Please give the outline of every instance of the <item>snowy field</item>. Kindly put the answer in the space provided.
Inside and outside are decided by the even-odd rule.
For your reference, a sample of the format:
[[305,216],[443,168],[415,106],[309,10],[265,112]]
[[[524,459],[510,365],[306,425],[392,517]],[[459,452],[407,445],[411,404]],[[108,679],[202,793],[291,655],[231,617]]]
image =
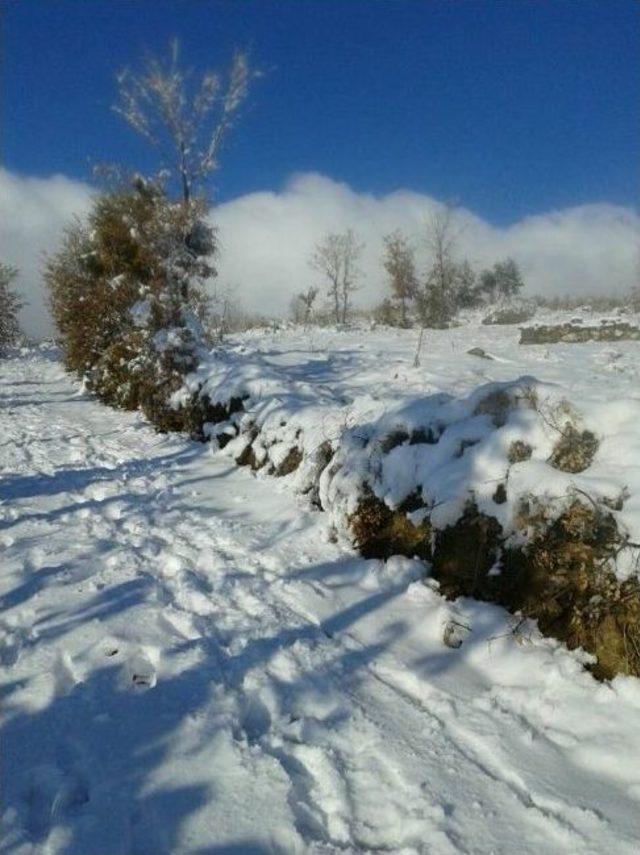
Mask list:
[[[640,848],[640,683],[631,677],[598,684],[581,666],[581,657],[487,603],[444,601],[418,561],[395,558],[386,563],[358,559],[344,540],[332,541],[329,515],[312,509],[296,491],[297,473],[277,479],[236,466],[227,453],[174,436],[159,436],[136,415],[107,409],[83,394],[63,371],[54,352],[42,348],[0,363],[0,484],[2,744],[0,779],[2,853],[75,855],[352,852],[459,853],[636,853]],[[307,389],[312,405],[374,415],[424,394],[466,395],[482,383],[529,375],[559,387],[590,421],[600,413],[601,432],[624,421],[626,410],[611,401],[640,406],[640,343],[518,347],[516,327],[467,327],[426,334],[420,368],[412,368],[416,333],[399,331],[250,333],[231,342],[232,351],[255,363],[255,386]],[[462,645],[456,649],[443,644],[443,629],[451,620],[460,626]],[[496,358],[489,360],[465,354],[478,346]]]
[[[480,511],[496,518],[514,543],[524,535],[517,522],[523,497],[535,496],[553,518],[575,500],[604,502],[612,512],[619,530],[630,544],[640,544],[640,349],[639,341],[595,342],[546,346],[519,346],[519,328],[468,323],[450,330],[426,330],[417,367],[413,367],[418,332],[388,329],[341,332],[310,328],[248,334],[212,353],[176,400],[201,388],[216,402],[226,404],[232,396],[245,397],[245,413],[232,416],[235,426],[217,425],[213,433],[240,431],[225,447],[227,457],[238,459],[250,442],[262,478],[283,465],[294,448],[303,461],[291,479],[292,490],[318,497],[340,535],[348,537],[346,522],[368,489],[392,509],[416,494],[422,506],[411,517],[417,523],[427,514],[433,526],[441,529],[458,521],[471,499]],[[597,439],[597,454],[582,472],[562,470],[551,461],[569,419],[577,432],[590,431]],[[640,573],[640,551],[637,546],[620,549],[614,570],[621,579]],[[514,465],[509,459],[513,442],[527,446],[530,457]],[[329,467],[321,455],[328,442],[335,453]],[[498,484],[506,489],[500,505],[494,500]],[[566,321],[570,316],[548,314],[544,321]]]

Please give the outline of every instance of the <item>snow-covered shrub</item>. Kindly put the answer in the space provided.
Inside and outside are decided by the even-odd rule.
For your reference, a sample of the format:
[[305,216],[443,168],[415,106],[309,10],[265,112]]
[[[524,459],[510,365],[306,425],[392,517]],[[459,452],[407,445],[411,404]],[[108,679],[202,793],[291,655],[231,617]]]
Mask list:
[[535,344],[578,343],[590,341],[607,341],[640,340],[640,327],[628,322],[619,320],[601,321],[599,325],[585,325],[580,322],[549,325],[533,325],[521,328],[520,335],[520,344],[527,345]]
[[509,258],[494,264],[493,268],[482,271],[479,277],[478,291],[489,304],[501,300],[509,300],[517,296],[523,290],[524,282],[519,267],[513,259]]
[[[396,509],[391,509],[371,492],[367,491],[364,497],[360,499],[356,511],[348,517],[349,530],[360,553],[366,558],[387,558],[399,554],[427,559],[431,557],[431,526],[426,518],[414,524],[409,518],[408,514],[412,510],[417,510],[424,505],[417,497],[411,497]],[[410,502],[410,498],[414,499],[415,505]]]
[[598,678],[610,678],[619,673],[640,675],[640,584],[636,576],[620,579],[614,571],[616,557],[627,544],[610,510],[604,504],[576,499],[557,516],[544,500],[533,497],[521,501],[516,527],[522,535],[519,541],[509,539],[496,518],[482,512],[471,502],[458,521],[436,532],[432,549],[433,574],[438,579],[441,592],[449,597],[469,596],[498,603],[523,616],[536,619],[542,632],[564,641],[571,649],[581,648],[595,655],[590,669]]
[[511,301],[495,307],[483,318],[482,323],[485,325],[513,325],[523,323],[533,319],[535,315],[535,307],[532,303],[524,301]]
[[216,273],[210,262],[215,252],[214,232],[204,222],[204,204],[193,200],[189,205],[171,203],[159,185],[137,179],[131,188],[120,189],[97,198],[86,222],[77,221],[69,227],[61,250],[47,264],[45,275],[67,367],[87,379],[89,387],[106,403],[131,409],[140,407],[160,429],[181,429],[184,415],[170,410],[168,399],[181,384],[184,376],[195,368],[203,336],[200,320],[206,309],[202,282]]
[[404,326],[402,319],[400,307],[389,298],[384,298],[383,301],[373,308],[371,315],[374,322],[383,326],[400,327]]
[[0,263],[0,355],[4,354],[7,349],[17,344],[21,336],[18,315],[22,302],[16,293],[12,290],[11,285],[18,272],[15,269]]
[[531,377],[482,385],[462,397],[441,393],[380,402],[369,396],[341,402],[324,386],[310,383],[260,355],[233,349],[201,366],[182,391],[186,397],[200,389],[221,406],[231,393],[245,397],[243,408],[209,432],[213,441],[238,463],[259,471],[259,477],[286,475],[295,489],[328,514],[333,531],[367,557],[418,556],[430,562],[432,577],[446,597],[471,596],[503,605],[539,622],[541,631],[598,657],[591,670],[600,678],[622,673],[640,675],[640,535],[637,485],[640,474],[636,425],[640,420],[640,406],[636,401],[610,402],[606,424],[602,422],[600,404],[575,409],[557,386],[540,383]]
[[560,437],[554,448],[550,461],[553,466],[562,471],[576,473],[584,471],[589,467],[598,448],[598,440],[592,432],[587,430],[579,431],[571,422],[567,422],[564,426]]

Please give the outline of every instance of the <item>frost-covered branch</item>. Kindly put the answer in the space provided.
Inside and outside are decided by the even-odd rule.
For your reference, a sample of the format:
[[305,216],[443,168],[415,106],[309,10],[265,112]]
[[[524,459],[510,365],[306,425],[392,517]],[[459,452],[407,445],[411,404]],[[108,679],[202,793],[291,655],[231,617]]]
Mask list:
[[245,52],[236,52],[226,75],[207,70],[198,83],[194,78],[193,72],[180,66],[178,42],[173,41],[168,61],[149,56],[141,73],[126,69],[118,75],[118,101],[113,108],[130,126],[139,135],[158,151],[168,169],[179,182],[184,203],[189,204],[197,186],[218,168],[219,153],[225,138],[232,128],[247,97],[251,80],[257,76]]

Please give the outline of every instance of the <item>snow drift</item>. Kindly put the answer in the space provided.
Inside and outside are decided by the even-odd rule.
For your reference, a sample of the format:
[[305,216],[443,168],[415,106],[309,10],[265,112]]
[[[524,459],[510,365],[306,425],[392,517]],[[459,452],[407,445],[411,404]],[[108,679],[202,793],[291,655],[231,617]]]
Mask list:
[[419,396],[375,394],[373,385],[356,397],[342,397],[302,366],[304,359],[285,368],[258,351],[243,345],[211,355],[173,400],[177,407],[199,395],[218,411],[232,400],[243,401],[242,409],[205,429],[227,456],[272,476],[289,476],[293,488],[330,514],[337,535],[352,542],[366,557],[388,557],[394,553],[429,559],[449,596],[464,594],[494,601],[539,620],[542,630],[595,654],[594,673],[605,678],[619,672],[640,674],[639,604],[640,520],[640,400],[610,400],[604,412],[600,400],[581,396],[576,407],[569,389],[525,375],[513,381],[482,383],[461,396],[439,391]]

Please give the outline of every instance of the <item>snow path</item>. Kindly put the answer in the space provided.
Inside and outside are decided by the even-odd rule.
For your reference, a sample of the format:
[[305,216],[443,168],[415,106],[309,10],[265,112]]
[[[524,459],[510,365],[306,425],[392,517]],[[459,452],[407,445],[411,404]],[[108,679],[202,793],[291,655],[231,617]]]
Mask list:
[[[92,855],[397,851],[429,853],[566,853],[637,852],[640,847],[640,691],[634,679],[599,685],[581,671],[576,657],[533,634],[513,634],[504,611],[472,602],[446,603],[422,579],[419,564],[397,558],[386,564],[360,560],[329,541],[325,516],[305,511],[284,480],[260,479],[182,438],[158,436],[137,416],[108,410],[77,391],[52,354],[42,350],[0,363],[0,555],[0,647],[2,715],[1,793],[2,852]],[[472,629],[461,649],[442,645],[443,624],[453,617]]]

